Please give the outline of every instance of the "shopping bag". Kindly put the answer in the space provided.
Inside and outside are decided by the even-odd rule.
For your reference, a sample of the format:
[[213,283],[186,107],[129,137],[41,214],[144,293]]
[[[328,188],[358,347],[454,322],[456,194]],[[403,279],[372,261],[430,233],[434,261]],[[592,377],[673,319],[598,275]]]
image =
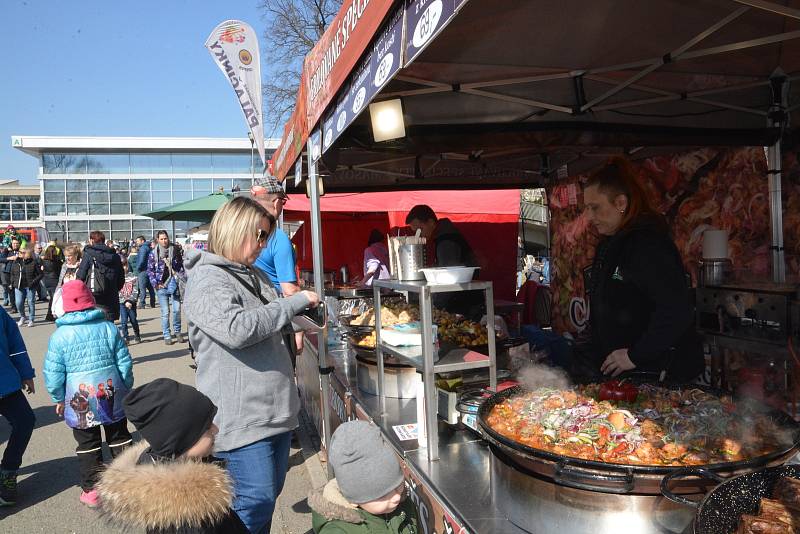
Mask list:
[[58,318],[64,315],[63,301],[62,294],[62,288],[58,287],[55,291],[52,297],[51,308],[51,313],[57,318]]

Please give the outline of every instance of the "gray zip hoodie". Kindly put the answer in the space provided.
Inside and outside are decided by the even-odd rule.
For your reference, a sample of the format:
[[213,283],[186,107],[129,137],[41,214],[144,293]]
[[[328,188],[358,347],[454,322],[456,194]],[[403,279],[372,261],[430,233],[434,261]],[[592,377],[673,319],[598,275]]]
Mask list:
[[284,343],[280,330],[291,322],[292,317],[310,304],[307,297],[301,293],[280,299],[268,280],[255,269],[249,269],[259,280],[262,295],[271,302],[265,305],[228,272],[216,266],[221,265],[231,268],[243,279],[252,284],[252,278],[244,266],[208,252],[191,251],[184,260],[188,278],[182,308],[188,323],[189,339],[195,351],[197,368],[196,379],[197,388],[211,399],[219,409],[213,421],[219,428],[214,451],[229,451],[268,437],[292,430],[298,425],[297,415],[299,404],[289,352]]

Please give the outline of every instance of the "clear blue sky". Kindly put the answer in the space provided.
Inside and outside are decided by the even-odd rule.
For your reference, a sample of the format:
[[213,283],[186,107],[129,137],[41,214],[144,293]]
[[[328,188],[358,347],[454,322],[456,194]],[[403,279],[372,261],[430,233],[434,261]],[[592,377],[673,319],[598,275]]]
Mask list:
[[[91,0],[69,1],[35,0],[0,0],[0,18],[3,22],[5,38],[0,85],[0,178],[19,179],[24,183],[36,183],[37,164],[35,159],[11,147],[11,135],[94,136],[163,136],[246,137],[248,130],[232,89],[203,44],[215,25],[227,19],[239,19],[251,24],[261,39],[263,24],[257,0],[149,0],[127,1]],[[270,55],[261,45],[262,77]]]

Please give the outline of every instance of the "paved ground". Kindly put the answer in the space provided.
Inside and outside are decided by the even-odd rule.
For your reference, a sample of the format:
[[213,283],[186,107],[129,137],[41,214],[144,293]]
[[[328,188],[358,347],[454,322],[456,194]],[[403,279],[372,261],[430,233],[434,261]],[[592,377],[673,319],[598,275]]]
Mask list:
[[[37,371],[36,393],[28,398],[37,418],[36,428],[24,459],[19,478],[20,502],[13,508],[0,508],[0,532],[7,534],[17,533],[92,534],[99,532],[115,533],[119,531],[79,503],[78,471],[74,443],[70,429],[57,417],[44,387],[41,370],[48,339],[55,328],[54,323],[37,323],[33,328],[21,328],[34,367]],[[306,495],[312,487],[319,487],[325,483],[325,475],[313,446],[311,425],[303,424],[294,438],[290,455],[290,468],[284,490],[279,499],[273,522],[273,533],[300,534],[310,532],[311,516],[306,501]],[[130,347],[133,358],[135,382],[140,385],[159,377],[168,377],[194,386],[194,374],[186,345],[166,346],[161,339],[159,309],[140,310],[140,321],[144,343]],[[10,429],[6,421],[0,416],[0,450],[8,438]],[[37,315],[42,305],[37,303]]]

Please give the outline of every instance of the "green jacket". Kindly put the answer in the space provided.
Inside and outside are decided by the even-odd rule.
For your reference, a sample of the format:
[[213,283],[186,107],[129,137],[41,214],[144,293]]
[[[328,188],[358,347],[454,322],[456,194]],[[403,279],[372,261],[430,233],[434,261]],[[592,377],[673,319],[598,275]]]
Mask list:
[[312,526],[315,534],[418,534],[422,532],[419,527],[419,522],[416,510],[411,500],[406,498],[394,512],[380,516],[373,515],[348,502],[341,493],[334,478],[323,489],[314,491],[308,496],[308,503],[312,510]]

